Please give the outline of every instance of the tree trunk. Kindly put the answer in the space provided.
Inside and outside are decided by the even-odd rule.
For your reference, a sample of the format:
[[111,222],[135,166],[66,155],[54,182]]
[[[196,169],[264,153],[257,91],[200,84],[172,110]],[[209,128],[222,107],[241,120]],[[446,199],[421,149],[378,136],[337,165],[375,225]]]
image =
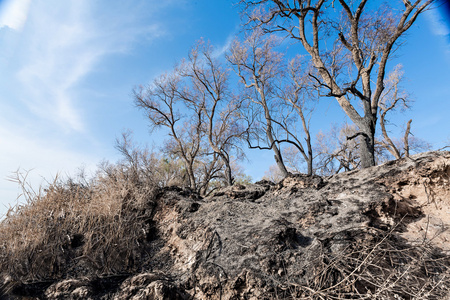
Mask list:
[[411,128],[411,125],[412,119],[410,119],[407,124],[407,127],[405,131],[404,138],[404,153],[405,157],[409,157],[410,156],[409,151],[409,136]]
[[[372,124],[364,124],[361,126],[360,124],[356,124],[359,128],[362,138],[360,145],[360,154],[361,168],[365,168],[375,166],[375,122]],[[373,123],[370,120],[369,123]]]
[[278,148],[275,144],[272,148],[273,149],[275,153],[274,157],[278,167],[281,172],[283,177],[287,177],[289,174],[288,170],[287,170],[283,161],[282,158],[281,154]]
[[223,162],[225,162],[225,168],[226,166],[225,173],[225,178],[228,186],[232,186],[234,183],[233,184],[232,172],[230,164],[228,160]]
[[190,187],[193,191],[196,191],[197,189],[195,177],[193,169],[192,164],[189,164],[187,167],[187,171],[189,179]]
[[307,174],[308,176],[312,176],[313,174],[313,160],[311,144],[309,142],[308,145],[308,157],[306,161],[307,163]]
[[263,93],[260,89],[259,91],[262,99],[263,106],[265,113],[265,118],[267,123],[266,126],[266,135],[270,143],[275,154],[274,157],[278,167],[281,172],[283,177],[287,177],[289,174],[288,170],[287,170],[282,158],[280,151],[275,142],[275,140],[272,134],[272,125],[270,113]]

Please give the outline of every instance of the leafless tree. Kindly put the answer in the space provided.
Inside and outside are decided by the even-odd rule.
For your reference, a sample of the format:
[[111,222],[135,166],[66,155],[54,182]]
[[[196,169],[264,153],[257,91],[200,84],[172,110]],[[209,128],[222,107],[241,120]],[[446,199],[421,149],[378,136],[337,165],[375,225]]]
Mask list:
[[272,182],[277,183],[284,179],[286,177],[281,174],[280,170],[276,164],[274,164],[269,166],[269,169],[264,172],[264,176],[261,178],[264,180],[268,180]]
[[[360,137],[352,138],[357,134],[358,130],[354,124],[349,124],[345,123],[339,126],[334,125],[329,131],[325,132],[321,131],[317,134],[316,141],[314,146],[316,155],[314,167],[317,174],[326,176],[338,173],[342,171],[350,171],[359,168],[361,163],[359,153]],[[386,162],[393,159],[393,155],[388,149],[383,137],[380,137],[375,140],[375,159],[377,164]],[[407,140],[411,152],[418,152],[431,149],[431,146],[426,142],[411,135]],[[403,141],[405,137],[401,139],[392,138],[391,141],[397,149],[403,149],[404,146]],[[406,151],[400,153],[401,157],[407,156]],[[408,128],[405,132],[409,132]]]
[[[250,134],[247,138],[250,148],[269,149],[273,149],[275,160],[282,174],[286,177],[289,173],[284,163],[274,127],[273,122],[273,114],[277,112],[275,108],[277,98],[274,83],[282,71],[280,67],[283,58],[281,54],[272,50],[279,43],[275,37],[271,37],[263,39],[261,34],[255,31],[242,42],[235,40],[232,45],[228,57],[229,62],[234,66],[237,73],[245,87],[249,90],[248,97],[258,112],[255,117],[264,116],[256,121],[262,126],[262,134],[254,129],[252,135],[258,142],[258,146],[252,146],[250,142],[251,137]],[[265,140],[268,146],[262,147],[259,144],[260,140]]]
[[171,139],[166,143],[166,150],[182,158],[184,162],[189,181],[189,186],[194,190],[198,191],[198,184],[194,170],[195,165],[201,152],[202,140],[204,134],[202,128],[202,109],[192,110],[188,121],[179,110],[180,101],[179,92],[182,88],[181,78],[177,69],[174,72],[162,75],[153,81],[153,83],[146,88],[140,87],[134,90],[135,102],[136,106],[144,110],[150,122],[151,129],[166,127],[169,135]]
[[410,96],[402,89],[401,84],[403,77],[402,65],[397,65],[388,75],[384,82],[385,88],[380,99],[379,107],[380,123],[383,138],[379,142],[381,147],[387,150],[395,159],[399,159],[405,156],[409,157],[411,150],[416,152],[428,150],[431,148],[428,143],[411,135],[411,125],[412,119],[408,120],[402,139],[394,139],[389,136],[386,126],[388,123],[387,114],[396,110],[404,110],[409,108],[411,103]]
[[[326,91],[325,95],[336,99],[343,110],[359,129],[354,137],[361,137],[360,150],[361,167],[375,166],[375,133],[381,97],[383,93],[387,62],[400,43],[401,36],[410,28],[420,14],[432,4],[435,0],[418,0],[414,1],[404,0],[394,7],[392,3],[381,2],[375,7],[370,5],[368,0],[351,1],[347,0],[330,1],[324,0],[241,0],[248,23],[252,29],[262,27],[267,32],[283,32],[300,43],[309,54],[319,76],[313,75],[318,85]],[[353,98],[359,99],[360,107],[353,102]]]
[[182,98],[186,103],[188,107],[193,107],[195,111],[200,110],[203,114],[203,120],[205,135],[212,150],[222,161],[225,167],[224,174],[226,185],[233,185],[233,177],[231,163],[233,154],[238,157],[244,155],[239,146],[244,130],[240,121],[239,110],[241,103],[238,98],[231,93],[229,86],[229,70],[225,68],[213,54],[213,47],[205,42],[199,41],[189,54],[188,60],[184,62],[184,66],[181,75],[189,81],[187,87],[180,94]]
[[[265,37],[261,31],[254,30],[242,43],[236,40],[232,45],[228,58],[229,62],[233,65],[244,86],[248,91],[247,96],[249,104],[252,119],[251,125],[248,129],[248,143],[250,148],[271,149],[274,153],[275,161],[283,177],[287,177],[289,171],[283,158],[281,144],[286,143],[296,148],[298,152],[302,154],[307,164],[308,174],[312,176],[312,153],[311,140],[309,132],[309,113],[305,114],[306,91],[305,84],[300,74],[301,66],[300,59],[294,59],[287,65],[282,54],[273,49],[279,45],[279,40],[275,37]],[[299,117],[301,121],[303,134],[305,134],[305,145],[300,141],[295,122]],[[257,141],[257,146],[251,144],[252,139]]]
[[[307,165],[307,175],[313,175],[313,153],[312,142],[310,132],[310,121],[311,115],[314,109],[314,103],[317,97],[307,74],[308,68],[303,62],[303,57],[298,56],[289,62],[287,69],[286,84],[280,84],[278,90],[278,97],[284,101],[283,105],[286,109],[282,115],[282,122],[277,122],[286,134],[286,138],[283,140],[291,145],[290,150],[299,153],[303,158]],[[296,130],[297,126],[293,126],[292,122],[299,118],[300,119],[302,131],[299,135]],[[291,169],[295,169],[298,173],[297,164],[292,164],[294,160],[291,153],[291,159],[286,160],[286,164],[292,163]],[[299,139],[300,135],[304,135],[304,143]]]
[[362,137],[351,138],[357,131],[356,126],[345,123],[341,126],[333,126],[329,132],[325,132],[321,131],[317,134],[315,147],[317,155],[316,159],[315,168],[317,174],[326,176],[338,173],[342,171],[349,171],[360,167],[359,146],[358,140]]
[[183,160],[189,180],[189,186],[202,194],[208,193],[212,187],[211,183],[221,179],[227,185],[233,185],[232,159],[239,159],[244,157],[239,145],[244,131],[239,120],[239,107],[241,102],[231,93],[229,86],[229,70],[223,67],[218,59],[213,56],[213,47],[200,41],[192,50],[187,58],[170,73],[158,77],[151,85],[146,88],[141,87],[135,90],[135,102],[137,106],[145,111],[149,120],[152,129],[164,127],[168,130],[169,139],[165,143],[165,152],[176,156]]
[[180,186],[189,186],[188,179],[182,166],[182,162],[177,156],[166,153],[170,157],[163,157],[161,154],[142,146],[138,145],[132,141],[132,135],[131,131],[123,132],[121,137],[116,139],[116,148],[122,155],[122,160],[113,165],[107,162],[103,162],[100,166],[101,171],[111,177],[118,174],[114,172],[118,167],[125,171],[121,174],[128,174],[131,178],[132,182],[149,182],[153,185],[162,187],[175,185]]

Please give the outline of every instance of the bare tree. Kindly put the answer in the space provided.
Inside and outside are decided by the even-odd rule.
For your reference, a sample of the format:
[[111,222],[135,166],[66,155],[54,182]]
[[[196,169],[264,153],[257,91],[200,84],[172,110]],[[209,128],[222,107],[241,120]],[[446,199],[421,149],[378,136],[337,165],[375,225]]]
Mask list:
[[[256,118],[250,122],[252,126],[248,130],[248,142],[250,148],[271,149],[274,153],[275,161],[283,177],[287,177],[289,171],[283,158],[281,144],[285,143],[295,147],[302,156],[307,164],[307,173],[312,176],[312,153],[311,140],[309,132],[309,112],[305,113],[305,106],[308,96],[304,76],[301,76],[302,64],[300,59],[296,58],[286,65],[282,54],[273,49],[279,45],[279,39],[273,36],[266,38],[261,31],[256,30],[242,42],[236,41],[232,44],[228,59],[235,69],[243,84],[248,91],[247,96],[252,117]],[[300,139],[296,123],[297,119],[301,119],[302,132],[305,136],[305,146]],[[256,140],[257,146],[251,145],[251,140]],[[260,142],[266,144],[261,147]]]
[[[228,58],[229,62],[234,66],[237,73],[245,87],[250,90],[248,97],[253,105],[256,105],[256,110],[263,110],[255,116],[264,116],[256,121],[262,125],[262,134],[255,129],[252,133],[258,142],[258,146],[252,146],[250,140],[251,138],[250,133],[247,138],[250,148],[269,149],[273,149],[275,160],[282,174],[286,177],[289,173],[283,161],[282,155],[273,124],[273,114],[277,111],[273,108],[277,99],[274,84],[275,80],[282,72],[280,65],[283,59],[281,54],[272,50],[278,43],[277,39],[273,36],[263,40],[261,33],[255,31],[242,43],[236,40],[232,46]],[[265,140],[268,146],[262,148],[259,144],[260,140]]]
[[[326,176],[338,173],[342,171],[350,171],[360,167],[361,161],[359,153],[360,136],[356,136],[358,131],[357,127],[353,124],[344,123],[340,126],[335,125],[327,132],[320,131],[317,135],[316,142],[314,146],[316,155],[314,167],[317,174]],[[420,151],[428,150],[432,147],[424,141],[413,136],[407,137],[400,139],[392,138],[391,141],[396,149],[402,149],[406,148],[403,143],[406,139],[410,150],[400,152],[401,157],[407,156],[407,151],[419,152]],[[386,162],[392,159],[393,155],[388,149],[385,141],[381,138],[377,138],[375,142],[375,159],[377,164]],[[409,129],[405,129],[405,133],[410,133]]]
[[338,173],[342,171],[349,171],[358,168],[360,165],[359,146],[358,139],[362,138],[360,137],[353,138],[357,131],[356,126],[345,123],[341,126],[333,126],[329,132],[323,132],[321,131],[317,134],[315,147],[317,155],[315,166],[316,172],[317,174],[326,176]]
[[178,109],[177,105],[180,101],[179,92],[181,89],[181,79],[178,70],[173,71],[175,72],[163,75],[154,80],[152,84],[146,88],[142,87],[134,90],[135,100],[136,106],[144,110],[150,122],[151,129],[165,127],[168,129],[171,139],[166,145],[167,150],[183,159],[189,180],[189,186],[194,190],[198,191],[198,184],[194,170],[195,163],[201,153],[202,140],[203,136],[202,125],[202,109],[192,110],[188,120],[184,119],[182,114]]
[[169,157],[162,157],[161,154],[149,149],[148,147],[143,147],[136,144],[132,141],[132,135],[131,131],[123,132],[121,138],[116,139],[116,149],[122,154],[123,159],[113,166],[107,162],[103,162],[100,167],[103,172],[111,177],[117,175],[114,171],[117,167],[125,171],[121,174],[127,174],[133,178],[129,178],[134,182],[149,182],[153,185],[162,187],[175,185],[180,186],[189,186],[188,178],[185,175],[185,171],[182,167],[182,162],[178,157],[169,153]]
[[[298,56],[289,62],[287,69],[288,73],[286,84],[280,84],[278,90],[278,96],[284,101],[284,105],[287,109],[287,112],[281,114],[283,117],[282,122],[273,121],[280,125],[286,134],[286,138],[283,141],[292,145],[290,151],[298,152],[303,158],[307,165],[307,175],[313,175],[313,151],[310,132],[310,120],[314,107],[312,104],[317,97],[313,89],[306,72],[308,68],[304,66],[302,57]],[[300,118],[302,133],[298,134],[296,130],[297,126],[293,126],[297,118]],[[291,164],[291,168],[298,172],[297,166],[292,163],[294,158],[291,152],[290,159],[286,160],[286,164]],[[304,135],[304,142],[300,141],[299,135]]]
[[225,167],[224,174],[226,185],[232,185],[234,181],[231,166],[232,154],[239,156],[243,156],[243,151],[240,151],[239,145],[244,131],[240,121],[239,110],[241,103],[231,92],[229,86],[229,70],[223,67],[219,60],[213,56],[213,46],[200,41],[191,51],[182,71],[181,75],[189,80],[188,88],[184,89],[180,94],[184,101],[195,110],[201,110],[203,113],[203,119],[205,134],[209,144],[215,154],[222,160]]
[[135,102],[137,106],[145,111],[149,119],[152,129],[166,127],[170,139],[165,142],[165,151],[183,160],[189,181],[189,186],[194,190],[202,194],[207,194],[215,184],[211,185],[212,181],[222,180],[227,185],[232,185],[234,181],[233,176],[232,159],[239,159],[244,157],[239,145],[244,131],[240,122],[239,107],[241,102],[231,92],[229,86],[229,70],[223,67],[218,59],[213,56],[213,47],[200,41],[192,50],[186,60],[175,68],[172,73],[162,75],[146,88],[135,89]]
[[[399,44],[400,38],[412,25],[420,14],[428,8],[435,0],[419,0],[413,1],[405,0],[395,8],[384,2],[374,10],[369,7],[368,0],[352,1],[340,0],[336,1],[318,0],[260,0],[256,1],[240,0],[251,28],[262,27],[268,32],[283,32],[300,43],[309,54],[319,76],[313,75],[318,85],[326,91],[325,95],[336,99],[343,110],[358,128],[355,137],[361,137],[360,150],[361,167],[375,166],[375,133],[381,97],[383,91],[387,62]],[[362,111],[352,102],[352,98],[358,98]]]
[[264,180],[268,180],[272,182],[277,183],[284,179],[286,177],[281,174],[280,170],[276,164],[274,164],[269,166],[269,169],[264,172],[264,176],[261,178]]
[[388,75],[384,82],[385,88],[380,99],[379,107],[380,123],[383,138],[379,142],[381,147],[385,149],[396,159],[409,156],[411,151],[415,151],[415,152],[427,150],[431,148],[428,143],[411,135],[411,125],[412,119],[408,120],[402,139],[394,139],[389,136],[386,126],[389,122],[387,118],[387,114],[396,110],[400,110],[402,111],[410,108],[411,102],[410,96],[401,88],[401,81],[402,83],[404,73],[401,65],[397,65]]

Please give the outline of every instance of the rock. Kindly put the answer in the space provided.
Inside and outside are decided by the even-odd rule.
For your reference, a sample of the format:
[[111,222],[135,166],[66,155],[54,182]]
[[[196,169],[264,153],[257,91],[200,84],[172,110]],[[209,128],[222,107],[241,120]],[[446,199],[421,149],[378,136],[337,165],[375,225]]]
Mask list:
[[92,290],[88,282],[84,280],[70,279],[69,280],[65,280],[56,283],[50,286],[45,292],[45,297],[48,299],[81,299],[87,299],[85,300],[91,299],[92,294]]
[[144,273],[131,277],[123,282],[118,292],[113,297],[114,300],[128,300],[151,299],[157,300],[172,299],[184,299],[184,294],[178,291],[179,290],[163,276],[152,273]]

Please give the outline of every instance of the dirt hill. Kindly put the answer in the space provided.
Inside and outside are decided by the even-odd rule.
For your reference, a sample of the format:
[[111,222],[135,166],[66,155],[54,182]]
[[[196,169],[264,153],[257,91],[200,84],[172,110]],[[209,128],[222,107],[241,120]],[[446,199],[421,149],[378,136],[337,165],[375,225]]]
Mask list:
[[[103,254],[90,258],[85,249],[89,239],[87,233],[71,232],[67,229],[54,239],[64,251],[54,250],[52,257],[62,257],[48,261],[56,265],[44,273],[30,278],[24,270],[31,270],[42,261],[37,250],[28,256],[28,261],[16,259],[14,265],[1,272],[0,283],[2,299],[266,299],[447,299],[450,289],[450,231],[450,152],[429,152],[367,169],[348,172],[326,178],[297,175],[289,177],[277,184],[263,181],[247,186],[235,186],[217,191],[204,199],[188,190],[172,187],[160,189],[150,195],[137,206],[128,205],[134,196],[128,193],[122,199],[119,215],[103,221],[110,222],[122,218],[134,224],[128,232],[138,237],[129,244],[126,253],[117,250],[122,244],[114,242],[102,248]],[[5,246],[0,251],[3,260],[13,264],[14,253]],[[45,253],[45,244],[34,247]],[[99,236],[104,229],[98,226]],[[136,216],[127,219],[126,214]]]

